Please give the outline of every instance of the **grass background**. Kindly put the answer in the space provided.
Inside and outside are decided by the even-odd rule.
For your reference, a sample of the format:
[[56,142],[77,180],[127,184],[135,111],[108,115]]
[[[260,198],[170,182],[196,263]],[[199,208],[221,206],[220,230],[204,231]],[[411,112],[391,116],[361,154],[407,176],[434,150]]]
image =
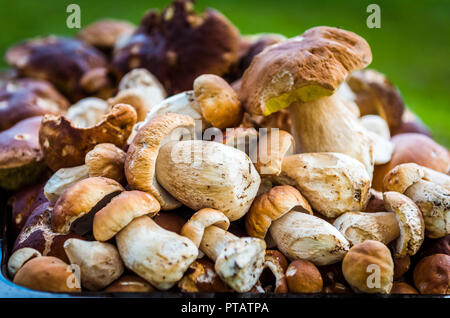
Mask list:
[[[355,32],[365,37],[371,46],[373,54],[372,67],[386,74],[400,89],[408,106],[430,127],[436,140],[450,148],[450,0],[429,0],[425,1],[399,0],[323,0],[319,1],[307,0],[197,0],[197,8],[214,7],[223,13],[245,34],[264,32],[278,32],[290,37],[303,33],[308,28],[319,25],[338,26]],[[66,8],[69,3],[76,3],[80,5],[82,27],[98,19],[107,17],[125,19],[137,24],[144,13],[150,8],[162,8],[171,1],[139,0],[118,1],[110,0],[73,0],[69,1],[31,0],[0,0],[0,52],[2,56],[9,46],[23,39],[40,35],[56,34],[61,35],[74,35],[77,29],[68,29],[65,22],[67,17]],[[369,29],[366,25],[366,20],[369,14],[365,11],[369,4],[374,2],[381,6],[381,29]],[[3,59],[0,63],[0,68],[6,68]]]

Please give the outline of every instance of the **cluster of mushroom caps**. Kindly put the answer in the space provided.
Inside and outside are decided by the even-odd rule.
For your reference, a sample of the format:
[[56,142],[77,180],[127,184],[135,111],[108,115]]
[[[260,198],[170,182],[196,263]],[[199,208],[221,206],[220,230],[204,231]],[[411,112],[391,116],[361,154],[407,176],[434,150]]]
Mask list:
[[352,32],[330,27],[315,27],[292,39],[273,34],[243,37],[225,17],[212,9],[197,15],[190,0],[177,0],[160,13],[150,11],[136,29],[126,22],[100,21],[82,30],[77,39],[47,38],[29,41],[8,50],[6,58],[16,71],[0,77],[0,187],[15,192],[10,199],[12,210],[10,230],[15,240],[7,271],[16,284],[39,290],[55,292],[77,292],[83,290],[114,292],[147,292],[157,290],[180,290],[184,292],[411,293],[448,294],[450,281],[450,151],[433,141],[426,127],[406,107],[397,89],[383,74],[365,68],[373,59],[368,42]]

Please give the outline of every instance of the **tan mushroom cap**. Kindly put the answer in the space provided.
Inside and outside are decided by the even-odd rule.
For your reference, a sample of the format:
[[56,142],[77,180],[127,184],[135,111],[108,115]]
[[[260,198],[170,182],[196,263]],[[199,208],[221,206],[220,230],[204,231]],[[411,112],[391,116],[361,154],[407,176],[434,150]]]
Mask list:
[[239,97],[250,113],[267,115],[286,107],[296,101],[310,101],[325,96],[332,95],[350,72],[363,68],[371,62],[372,58],[370,48],[366,41],[354,33],[340,29],[322,26],[309,29],[301,36],[292,38],[281,43],[269,47],[255,57],[243,76]]
[[13,279],[19,269],[28,261],[36,257],[38,257],[42,256],[40,252],[33,248],[30,248],[26,247],[17,250],[10,256],[7,264],[8,275],[9,274]]
[[111,19],[103,19],[90,24],[83,28],[78,32],[77,37],[78,38],[90,45],[102,49],[110,49],[114,47],[114,45],[119,37],[125,34],[131,34],[135,29],[134,25],[126,21]]
[[177,114],[167,114],[155,117],[141,127],[128,150],[125,165],[125,174],[129,184],[132,189],[140,190],[152,194],[160,203],[162,210],[171,210],[182,205],[158,184],[156,177],[156,160],[158,156],[160,147],[172,140],[179,140],[181,136],[188,134],[193,138],[192,131],[195,123],[191,117]]
[[138,276],[134,275],[124,275],[114,282],[111,285],[104,289],[104,292],[127,292],[125,293],[134,292],[151,292],[155,291],[154,287],[152,286],[146,281]]
[[264,239],[273,221],[274,221],[293,209],[299,208],[302,210],[312,214],[312,210],[306,199],[302,196],[298,190],[291,186],[287,185],[273,187],[267,192],[257,197],[254,201],[250,210],[246,216],[245,223],[247,232],[250,236]]
[[255,167],[262,176],[269,175],[279,175],[282,170],[282,163],[285,156],[294,154],[295,150],[295,144],[294,137],[286,131],[270,129],[267,134],[260,136],[258,144]]
[[151,195],[141,191],[125,191],[112,199],[110,203],[97,212],[94,217],[93,228],[93,233],[96,240],[101,241],[107,241],[113,237],[130,223],[134,219],[144,215],[148,215],[151,217],[158,213],[160,209],[160,203]]
[[409,187],[423,178],[425,173],[422,167],[414,163],[408,163],[404,164],[400,164],[387,173],[383,180],[384,191],[393,191],[401,193],[404,193]]
[[88,168],[90,178],[91,177],[97,177],[97,176],[109,178],[115,180],[120,183],[125,179],[124,170],[124,165],[126,157],[126,153],[124,151],[113,144],[109,143],[103,143],[97,145],[90,151],[86,155],[85,159],[85,163]]
[[51,218],[51,225],[53,230],[60,233],[68,233],[74,221],[89,213],[96,205],[106,197],[124,191],[124,188],[118,183],[111,179],[100,177],[93,177],[91,178],[84,179],[74,184],[63,193],[55,204]]
[[286,277],[289,288],[289,292],[296,293],[318,293],[322,291],[323,286],[323,282],[321,274],[317,268],[314,264],[306,260],[296,260],[290,263],[286,271]]
[[79,292],[82,290],[76,287],[76,282],[72,285],[67,283],[71,281],[70,278],[74,275],[70,269],[69,271],[69,265],[55,257],[47,256],[34,258],[27,262],[16,274],[13,281],[15,284],[36,290],[52,292]]
[[203,237],[204,231],[207,227],[214,225],[224,230],[228,230],[230,223],[229,219],[220,211],[213,209],[208,208],[204,208],[196,212],[182,228],[180,234],[188,238],[198,247],[199,247]]
[[86,153],[95,147],[98,143],[112,143],[119,147],[124,146],[130,134],[137,119],[135,110],[131,106],[124,104],[116,104],[103,120],[92,127],[88,128],[83,128],[75,127],[72,122],[63,116],[56,117],[56,116],[47,115],[43,118],[39,134],[39,141],[44,153],[44,158],[49,167],[54,171],[64,167],[71,167],[84,164]]
[[394,282],[390,294],[419,294],[417,290],[413,287],[407,283],[403,282]]
[[226,81],[217,75],[209,74],[205,74],[196,78],[193,84],[194,94],[196,101],[199,105],[203,118],[217,128],[222,129],[238,126],[241,121],[243,112],[241,104],[236,93]]
[[394,245],[395,257],[403,257],[407,255],[411,256],[416,254],[423,242],[424,238],[425,226],[421,211],[419,209],[412,200],[398,192],[385,192],[383,195],[386,209],[391,212],[395,212],[400,229],[400,236]]

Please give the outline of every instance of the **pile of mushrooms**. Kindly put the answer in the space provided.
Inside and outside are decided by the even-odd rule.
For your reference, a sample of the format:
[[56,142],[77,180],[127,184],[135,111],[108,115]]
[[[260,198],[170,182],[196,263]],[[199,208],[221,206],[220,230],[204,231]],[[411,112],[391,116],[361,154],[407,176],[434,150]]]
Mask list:
[[279,293],[317,293],[450,294],[450,152],[432,139],[426,127],[408,110],[397,88],[382,73],[365,68],[373,61],[369,44],[357,34],[333,27],[314,27],[291,39],[275,34],[244,36],[223,15],[212,9],[196,14],[191,0],[176,0],[161,12],[149,11],[137,27],[125,21],[103,20],[87,26],[74,38],[51,37],[26,41],[7,50],[6,61],[17,71],[0,82],[0,188],[10,192],[12,249],[6,268],[12,282],[31,289],[55,292],[101,291],[111,293],[167,291],[196,292]]

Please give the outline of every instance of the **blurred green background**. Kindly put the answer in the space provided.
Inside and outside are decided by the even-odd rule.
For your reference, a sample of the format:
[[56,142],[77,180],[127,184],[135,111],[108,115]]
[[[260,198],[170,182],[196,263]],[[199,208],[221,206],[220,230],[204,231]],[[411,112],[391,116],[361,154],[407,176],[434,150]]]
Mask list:
[[[322,25],[336,26],[353,31],[363,36],[371,46],[373,54],[372,67],[386,74],[400,89],[408,106],[430,127],[435,139],[450,148],[450,0],[405,1],[397,0],[380,1],[368,0],[324,0],[320,1],[304,0],[197,0],[197,8],[214,7],[223,13],[245,34],[264,32],[272,32],[281,33],[287,36],[294,36],[313,26]],[[30,0],[0,0],[0,52],[2,56],[7,48],[14,43],[26,38],[47,34],[74,35],[78,30],[66,28],[66,8],[69,3],[76,3],[80,5],[82,27],[100,18],[110,17],[129,20],[137,24],[144,13],[150,8],[162,8],[171,1],[139,0],[120,1],[106,0],[75,0],[70,1]],[[376,2],[381,8],[381,29],[369,29],[366,25],[366,20],[370,13],[366,12],[367,5]],[[1,60],[0,69],[7,66]]]

